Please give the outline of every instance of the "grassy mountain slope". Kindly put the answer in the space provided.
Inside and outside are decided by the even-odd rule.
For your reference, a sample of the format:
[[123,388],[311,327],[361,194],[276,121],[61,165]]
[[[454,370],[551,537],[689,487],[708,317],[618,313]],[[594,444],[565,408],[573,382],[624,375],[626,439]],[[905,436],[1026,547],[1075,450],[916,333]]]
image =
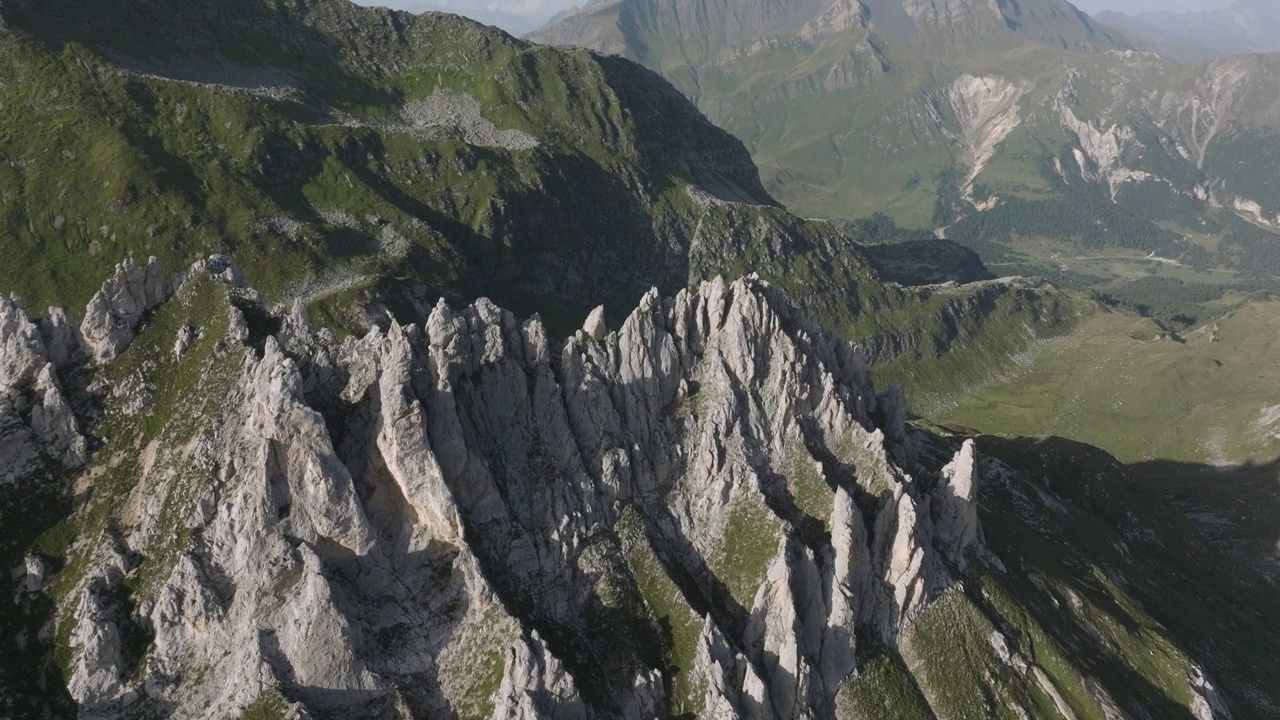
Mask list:
[[[1263,620],[1277,611],[1275,588],[1242,562],[1225,557],[1164,494],[1161,488],[1142,481],[1140,468],[1126,467],[1098,449],[1057,438],[1037,440],[1021,437],[1009,439],[981,438],[979,448],[1019,471],[1022,482],[999,483],[987,488],[984,523],[992,547],[1009,549],[1009,574],[992,573],[975,593],[998,609],[1013,600],[1020,608],[1004,615],[1021,630],[1020,643],[1032,649],[1057,691],[1056,714],[1066,716],[1061,707],[1066,704],[1080,717],[1113,717],[1117,705],[1124,714],[1138,714],[1139,703],[1154,717],[1184,718],[1203,717],[1210,703],[1189,698],[1182,690],[1160,690],[1203,672],[1226,694],[1246,700],[1229,703],[1232,716],[1265,717],[1276,712],[1276,699],[1269,696],[1268,657],[1276,637]],[[1096,645],[1071,641],[1080,631],[1098,640]],[[1080,673],[1074,682],[1061,671],[1060,660]],[[1190,658],[1209,658],[1201,668]],[[1032,717],[1055,717],[1053,710]]]
[[651,284],[683,284],[689,274],[687,250],[697,225],[687,187],[697,182],[737,200],[770,204],[738,146],[642,73],[629,73],[630,93],[666,120],[662,129],[636,129],[634,112],[613,88],[615,68],[584,53],[530,48],[493,29],[446,15],[409,16],[333,2],[305,4],[179,4],[157,15],[149,4],[125,2],[106,15],[92,4],[54,3],[7,11],[4,149],[5,225],[18,229],[3,281],[33,304],[81,305],[108,268],[126,254],[162,256],[175,268],[211,251],[231,254],[272,298],[363,295],[403,306],[428,305],[441,294],[501,293],[515,301],[526,295],[557,299],[570,306],[637,295]]
[[1280,472],[1275,465],[1280,449],[1276,433],[1276,407],[1280,402],[1280,376],[1276,372],[1274,339],[1280,322],[1280,310],[1274,302],[1244,304],[1220,319],[1182,337],[1157,324],[1122,314],[1101,312],[1084,321],[1076,332],[1045,347],[1031,359],[1024,373],[982,390],[940,415],[943,422],[1005,436],[1061,436],[1103,448],[1130,465],[1130,473],[1140,484],[1175,500],[1219,546],[1274,578],[1280,578],[1275,507],[1280,495]]
[[[663,73],[715,121],[743,140],[759,163],[768,190],[800,214],[851,219],[883,211],[905,226],[934,228],[982,253],[985,260],[1035,269],[1061,255],[1102,248],[1135,261],[1152,252],[1197,271],[1196,282],[1218,282],[1207,269],[1240,274],[1276,274],[1280,206],[1261,168],[1280,149],[1280,115],[1275,114],[1277,58],[1263,55],[1186,67],[1133,51],[1066,3],[1020,4],[1022,20],[979,3],[941,3],[938,12],[918,10],[913,2],[825,2],[807,17],[767,24],[751,37],[704,48],[693,42],[697,35],[673,19],[662,24],[644,0],[589,7],[532,37],[541,41],[584,45],[630,56]],[[737,27],[750,4],[705,4],[703,25]],[[1071,279],[1088,284],[1098,280],[1082,272]]]
[[1280,403],[1280,373],[1275,366],[1275,332],[1280,322],[1280,307],[1270,302],[1247,304],[1184,337],[1131,315],[1104,311],[1094,314],[1073,334],[1044,348],[1027,373],[1007,384],[979,394],[945,416],[946,420],[991,432],[1065,436],[1101,447],[1127,462],[1164,460],[1227,466],[1251,460],[1268,461],[1278,450],[1270,426],[1270,407]]
[[[938,317],[913,312],[921,292],[882,284],[860,248],[832,225],[801,220],[776,206],[739,142],[711,124],[657,75],[620,59],[529,45],[460,17],[431,13],[415,16],[325,0],[313,2],[170,3],[118,2],[105,14],[99,5],[67,1],[1,5],[0,55],[9,71],[0,87],[1,221],[14,231],[3,242],[9,260],[0,267],[0,285],[23,296],[27,307],[80,307],[121,257],[159,255],[173,271],[214,252],[232,256],[272,306],[302,299],[318,322],[361,333],[370,321],[421,319],[440,296],[459,301],[485,295],[523,312],[539,312],[552,327],[567,333],[598,303],[618,314],[654,284],[669,293],[699,278],[755,272],[788,288],[831,324],[878,344],[892,333],[929,339],[937,356],[972,339],[933,331]],[[1054,333],[1072,314],[1052,309],[1021,320],[1031,338]],[[896,325],[860,318],[865,308],[896,308]],[[1014,284],[1002,307],[1016,316],[1025,305]]]

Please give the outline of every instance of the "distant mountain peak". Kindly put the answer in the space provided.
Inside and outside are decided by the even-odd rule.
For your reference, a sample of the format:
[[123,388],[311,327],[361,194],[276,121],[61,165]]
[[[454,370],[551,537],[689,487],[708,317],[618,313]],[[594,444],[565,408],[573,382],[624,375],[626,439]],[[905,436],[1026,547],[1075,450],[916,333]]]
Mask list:
[[530,39],[545,43],[582,45],[642,59],[675,42],[686,56],[692,51],[702,55],[716,47],[730,47],[772,36],[797,34],[831,14],[849,15],[851,8],[876,35],[927,50],[968,52],[973,43],[1029,41],[1077,52],[1098,52],[1132,48],[1123,37],[1092,19],[1065,0],[728,0],[596,0],[543,29],[530,34]]
[[1198,62],[1216,57],[1280,51],[1280,5],[1271,0],[1237,0],[1227,7],[1184,12],[1171,11],[1129,13],[1110,11],[1097,14],[1097,21],[1116,28],[1142,47],[1152,49],[1173,60],[1184,62]]
[[1028,40],[1073,51],[1100,51],[1129,48],[1128,43],[1121,37],[1098,25],[1085,14],[1066,0],[864,0],[874,14],[876,7],[898,5],[918,24],[958,33],[976,33],[995,34],[1004,28]]

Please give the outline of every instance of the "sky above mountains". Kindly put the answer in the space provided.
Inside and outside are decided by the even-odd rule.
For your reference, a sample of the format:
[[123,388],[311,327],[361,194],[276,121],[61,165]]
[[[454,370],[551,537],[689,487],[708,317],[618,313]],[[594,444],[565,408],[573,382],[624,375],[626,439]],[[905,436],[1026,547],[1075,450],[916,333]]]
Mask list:
[[[383,5],[411,11],[441,10],[467,16],[488,24],[496,25],[514,34],[522,34],[541,26],[558,13],[576,5],[584,4],[587,0],[355,0],[362,5]],[[1112,10],[1128,13],[1151,12],[1165,10],[1179,12],[1226,7],[1232,0],[1074,0],[1075,4],[1083,10],[1090,13]]]

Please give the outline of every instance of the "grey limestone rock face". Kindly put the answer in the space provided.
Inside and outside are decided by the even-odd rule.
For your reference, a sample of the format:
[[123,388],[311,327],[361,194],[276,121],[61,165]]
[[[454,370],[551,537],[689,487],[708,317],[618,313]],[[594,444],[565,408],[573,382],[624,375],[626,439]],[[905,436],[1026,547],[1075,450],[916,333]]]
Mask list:
[[22,307],[19,299],[14,296],[0,296],[0,388],[10,388],[34,381],[39,371],[49,360],[43,337],[37,324],[31,321]]
[[30,426],[31,399],[28,390],[47,361],[43,340],[36,325],[31,322],[16,297],[0,296],[0,483],[13,483],[25,478],[37,470],[43,453]]
[[[341,342],[312,332],[301,309],[283,320],[280,335],[252,348],[244,318],[234,306],[220,349],[230,390],[206,414],[184,417],[182,434],[145,448],[135,488],[120,503],[120,534],[88,543],[89,569],[68,602],[75,603],[73,695],[100,717],[127,717],[153,705],[196,719],[233,716],[267,693],[278,693],[313,718],[414,716],[537,719],[651,718],[677,706],[702,708],[703,716],[773,719],[824,716],[857,664],[857,637],[864,628],[891,645],[914,614],[953,581],[946,568],[974,535],[950,515],[936,528],[929,496],[913,476],[931,476],[904,442],[902,393],[876,394],[860,351],[809,321],[763,282],[714,280],[668,299],[650,292],[616,332],[606,332],[601,311],[558,347],[537,319],[523,322],[484,299],[458,311],[440,303],[422,325],[396,325]],[[636,638],[662,635],[654,607],[696,607],[697,645],[682,697]],[[103,296],[129,296],[136,311],[159,296],[150,271],[125,266]],[[963,452],[936,483],[972,500],[972,448]],[[92,357],[107,363],[127,335],[106,333]],[[51,412],[41,431],[55,447],[66,429]],[[137,658],[121,638],[144,627],[146,650]],[[118,578],[128,574],[137,589],[123,611]],[[136,568],[114,558],[140,557]]]
[[[0,484],[26,479],[41,469],[44,457],[74,470],[88,461],[88,444],[58,372],[86,357],[97,363],[108,363],[128,346],[144,316],[165,301],[188,278],[199,272],[216,276],[232,287],[246,287],[244,275],[225,258],[217,256],[195,263],[188,272],[167,280],[159,261],[153,258],[144,266],[126,258],[90,302],[78,327],[72,324],[62,308],[50,308],[46,316],[32,321],[16,296],[0,296]],[[194,330],[185,327],[175,340],[174,353],[180,356],[195,338]],[[241,317],[234,334],[239,342],[249,337]]]
[[9,390],[0,395],[0,484],[11,484],[24,480],[39,468],[42,451],[36,442],[30,427],[24,419],[24,415],[29,406],[23,394],[16,390]]
[[125,687],[128,671],[125,655],[125,639],[121,624],[127,620],[118,601],[120,588],[128,569],[126,560],[112,543],[106,542],[98,548],[93,562],[94,568],[76,595],[76,605],[72,618],[75,624],[70,633],[70,642],[75,658],[68,681],[68,690],[81,707],[80,717],[110,717],[129,691]]
[[563,663],[549,653],[539,636],[534,635],[514,644],[507,652],[502,684],[497,691],[493,720],[586,720],[590,715]]
[[590,313],[583,326],[583,331],[593,340],[598,342],[602,341],[607,334],[607,327],[605,321],[605,308],[602,306],[596,308]]
[[36,401],[31,410],[31,428],[36,439],[42,443],[46,452],[69,468],[78,468],[87,461],[87,441],[80,431],[77,418],[65,398],[52,364],[48,363],[42,368],[34,385]]
[[170,284],[158,259],[153,258],[141,266],[129,258],[117,265],[116,272],[91,299],[80,327],[80,335],[84,350],[96,362],[105,362],[115,358],[131,341],[138,324],[146,313],[156,307],[168,297]]
[[21,592],[28,593],[40,593],[45,587],[50,570],[47,563],[39,557],[28,555],[24,560],[18,587]]
[[965,560],[965,551],[980,541],[980,528],[977,513],[977,468],[976,449],[972,440],[967,440],[951,463],[944,467],[941,473],[944,482],[935,489],[931,503],[938,542],[949,557],[963,566]]
[[41,319],[39,324],[50,362],[57,368],[65,367],[72,361],[77,351],[76,329],[68,321],[65,311],[60,308],[54,307],[49,309],[48,315]]
[[1194,694],[1191,707],[1193,712],[1198,720],[1231,720],[1232,714],[1220,694],[1214,683],[1205,673],[1203,668],[1197,666],[1192,668],[1191,675],[1191,687]]
[[[63,318],[62,313],[52,313],[47,323],[31,321],[15,297],[0,297],[0,484],[24,479],[41,468],[41,458],[47,457],[71,468],[80,467],[87,458],[86,440],[80,432],[77,420],[64,395],[41,326],[48,324],[53,327]],[[65,357],[65,345],[57,344],[54,356]],[[57,340],[61,335],[54,333],[52,337]]]

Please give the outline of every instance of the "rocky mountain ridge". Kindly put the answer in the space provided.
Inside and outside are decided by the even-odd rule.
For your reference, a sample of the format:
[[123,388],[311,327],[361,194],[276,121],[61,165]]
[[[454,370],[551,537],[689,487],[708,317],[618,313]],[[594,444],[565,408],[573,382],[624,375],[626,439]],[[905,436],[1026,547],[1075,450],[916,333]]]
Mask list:
[[[25,543],[6,537],[5,558],[19,567],[7,619],[25,618],[10,674],[43,680],[5,689],[1,707],[48,716],[61,700],[83,717],[397,717],[465,718],[860,717],[849,706],[899,701],[860,682],[887,672],[874,658],[895,658],[892,673],[918,685],[909,701],[945,713],[954,692],[933,657],[938,613],[972,612],[966,582],[1010,571],[985,543],[977,512],[980,488],[1022,483],[1008,465],[982,461],[971,440],[951,445],[908,428],[902,389],[876,392],[860,350],[820,328],[761,280],[713,281],[665,299],[652,291],[613,333],[600,310],[560,346],[536,317],[522,322],[484,299],[457,312],[440,302],[423,324],[392,326],[339,342],[329,332],[313,333],[301,304],[286,316],[268,316],[224,259],[214,259],[166,285],[157,264],[123,264],[95,299],[78,336],[93,339],[61,361],[47,349],[78,335],[31,319],[11,300],[5,307],[3,367],[26,368],[6,378],[4,415],[7,500],[63,489],[75,504]],[[983,681],[1005,707],[1031,712],[1081,680],[1043,674],[1005,630],[993,634],[991,662],[1022,670]],[[1216,717],[1230,717],[1217,685],[1197,663],[1180,686]],[[1094,693],[1131,708],[1157,701],[1116,684]],[[21,466],[31,447],[48,459]],[[64,437],[90,453],[65,454]]]
[[[125,526],[73,548],[84,564],[61,621],[73,658],[67,687],[86,717],[117,717],[152,711],[225,718],[274,687],[318,717],[364,712],[383,717],[397,702],[432,717],[459,711],[462,659],[448,637],[505,630],[511,650],[497,655],[502,671],[493,717],[594,716],[599,702],[624,717],[652,717],[667,700],[658,667],[639,667],[624,675],[592,673],[587,654],[605,652],[610,671],[639,663],[639,647],[609,651],[577,624],[636,588],[602,586],[627,577],[598,577],[638,542],[699,591],[711,610],[698,642],[701,666],[690,680],[705,686],[704,713],[786,717],[828,706],[853,667],[855,625],[871,626],[889,643],[915,608],[950,584],[948,572],[978,540],[971,443],[928,492],[893,468],[909,459],[901,393],[874,394],[865,363],[854,349],[800,318],[759,282],[713,282],[668,300],[651,293],[617,333],[606,334],[600,313],[556,355],[537,319],[521,324],[485,300],[457,314],[441,303],[424,326],[391,328],[336,345],[312,335],[297,315],[257,351],[236,346],[251,334],[233,305],[227,327],[205,369],[225,362],[235,374],[221,412],[196,420],[186,444],[171,436],[150,443],[133,491],[113,500]],[[161,292],[155,265],[123,265],[90,307],[115,300],[116,315],[90,316],[80,330],[93,363],[111,363],[137,322],[130,312],[154,310]],[[35,385],[56,377],[35,325],[12,303],[4,347],[21,347],[22,367],[45,361]],[[741,578],[724,575],[735,562],[723,536],[744,511],[766,524],[731,528],[764,552]],[[56,456],[61,438],[43,433],[44,417],[62,406],[47,386],[32,419],[32,435]],[[770,468],[815,463],[817,488],[779,485]],[[146,389],[112,387],[125,412],[148,413]],[[146,625],[150,643],[142,656],[126,657],[129,624]],[[843,482],[824,476],[815,453],[854,463]],[[820,521],[804,495],[830,483],[839,485]],[[173,352],[180,359],[206,329],[184,325]],[[133,587],[134,616],[121,616],[127,578],[150,577]],[[874,493],[881,508],[865,518],[854,499]],[[158,551],[175,533],[188,539],[173,557]],[[626,515],[639,535],[609,540]],[[113,436],[98,457],[114,455],[129,444]],[[588,701],[573,682],[604,683]],[[676,421],[666,413],[679,405],[702,406]],[[27,373],[8,379],[11,392],[33,383]],[[103,344],[103,325],[118,332],[118,341]]]
[[[612,718],[1115,717],[1269,718],[1276,714],[1272,590],[1204,545],[1164,501],[1135,494],[1118,464],[1098,454],[912,427],[902,387],[877,391],[870,370],[943,394],[981,379],[1081,310],[1048,282],[1011,279],[903,288],[878,273],[938,279],[906,255],[868,254],[832,223],[802,220],[776,205],[744,151],[652,73],[620,59],[534,47],[457,18],[359,10],[336,0],[112,5],[2,1],[0,139],[14,163],[0,167],[0,210],[22,262],[0,307],[0,653],[0,714],[36,718]],[[976,108],[971,126],[1003,116]],[[518,302],[519,315],[477,295]]]

